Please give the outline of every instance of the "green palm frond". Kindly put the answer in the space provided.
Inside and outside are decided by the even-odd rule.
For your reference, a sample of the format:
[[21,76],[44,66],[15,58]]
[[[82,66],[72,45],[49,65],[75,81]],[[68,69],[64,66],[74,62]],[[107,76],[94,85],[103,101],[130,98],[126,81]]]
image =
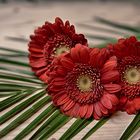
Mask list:
[[[0,110],[1,114],[0,119],[0,125],[4,125],[0,132],[0,138],[5,136],[18,127],[31,117],[36,113],[40,111],[44,107],[46,108],[40,113],[24,128],[15,136],[14,140],[18,140],[22,139],[29,134],[35,130],[35,131],[30,138],[30,140],[42,139],[46,140],[72,119],[72,118],[64,115],[53,105],[51,101],[51,97],[47,94],[46,87],[48,87],[44,83],[37,79],[37,78],[31,70],[27,59],[28,53],[20,50],[8,49],[4,47],[0,47],[0,51],[6,52],[0,55],[0,61],[1,65],[0,70],[0,100],[1,98],[0,106]],[[111,21],[103,19],[99,17],[95,19],[102,24],[105,24],[109,26],[113,27],[113,29],[108,29],[100,27],[91,26],[84,24],[79,25],[84,28],[96,29],[106,33],[111,33],[120,35],[125,36],[129,36],[128,32],[118,31],[117,29],[128,31],[137,36],[140,40],[140,29],[137,27],[133,27],[122,24],[115,23]],[[71,125],[64,133],[60,138],[60,140],[67,140],[71,139],[79,133],[91,123],[95,120],[91,118],[89,119],[83,119],[77,118]],[[134,132],[140,128],[140,114],[138,113],[125,131],[122,135],[120,139],[125,140],[129,138]],[[109,42],[115,42],[116,40],[115,38],[96,35],[87,34],[88,37],[95,39],[104,41],[104,43],[96,46],[102,49]],[[96,131],[111,118],[104,118],[99,121],[93,126],[91,128],[85,135],[82,139],[86,139]],[[15,41],[26,42],[27,40],[21,38],[11,37],[6,38]],[[18,59],[23,58],[25,59]]]
[[105,24],[112,27],[123,30],[132,32],[133,33],[140,33],[140,27],[136,27],[124,24],[117,23],[110,20],[105,19],[100,17],[96,17],[95,20],[100,23]]
[[109,117],[104,117],[106,118],[103,118],[99,121],[98,121],[94,127],[90,129],[87,133],[82,139],[83,140],[85,140],[90,136],[103,125],[109,120]]

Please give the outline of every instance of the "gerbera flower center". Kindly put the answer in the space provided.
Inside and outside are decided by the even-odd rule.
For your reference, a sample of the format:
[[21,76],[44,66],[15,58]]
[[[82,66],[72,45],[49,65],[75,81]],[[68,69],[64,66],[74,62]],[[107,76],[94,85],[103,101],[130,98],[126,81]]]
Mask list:
[[77,80],[77,86],[81,92],[90,91],[92,90],[92,79],[87,75],[81,75],[83,76],[79,76]]
[[140,82],[140,69],[137,67],[134,67],[126,69],[125,74],[124,72],[124,77],[126,81],[130,84],[136,84]]
[[61,45],[60,47],[56,48],[55,53],[54,51],[56,57],[57,56],[58,56],[66,52],[69,52],[70,48],[69,47],[65,45]]

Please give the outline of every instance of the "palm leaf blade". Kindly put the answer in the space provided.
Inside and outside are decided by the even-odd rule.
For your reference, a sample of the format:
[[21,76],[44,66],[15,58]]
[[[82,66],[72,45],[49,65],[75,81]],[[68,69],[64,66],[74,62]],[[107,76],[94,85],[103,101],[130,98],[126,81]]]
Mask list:
[[59,116],[52,121],[51,122],[49,125],[48,129],[44,129],[46,130],[45,133],[43,133],[41,137],[40,136],[39,140],[46,140],[47,139],[55,132],[60,128],[72,118],[65,115],[61,114]]
[[90,136],[103,125],[109,120],[109,117],[105,117],[107,118],[101,118],[103,119],[99,120],[97,124],[91,129],[90,130],[82,139],[83,140],[85,140]]
[[48,117],[57,109],[52,105],[51,105],[45,110],[37,117],[24,129],[14,138],[14,140],[18,140],[23,138],[38,126],[43,120],[47,119],[47,117]]
[[20,66],[26,67],[30,67],[28,63],[24,62],[17,61],[15,60],[11,60],[4,58],[0,58],[0,62],[6,64],[10,64]]
[[13,49],[12,49],[5,47],[0,46],[0,50],[5,51],[12,53],[23,54],[28,55],[28,53],[24,51],[19,50],[15,49],[17,50]]
[[28,96],[32,93],[32,90],[24,90],[26,91],[22,91],[14,92],[16,93],[12,96],[0,102],[0,111],[2,111],[7,108],[14,104],[15,103],[16,103],[21,100]]
[[125,131],[122,135],[120,139],[120,140],[124,140],[129,138],[139,127],[140,129],[140,112],[138,112],[136,116],[135,116],[133,120],[129,125]]
[[69,128],[62,136],[60,139],[61,140],[65,140],[63,139],[67,140],[70,136],[71,135],[85,122],[86,122],[86,119],[82,119],[80,118],[76,120]]
[[31,140],[35,140],[39,138],[40,136],[46,132],[46,129],[53,120],[61,114],[59,110],[56,110],[48,120],[46,120],[46,122],[36,131],[30,139]]
[[29,98],[15,107],[9,111],[4,114],[4,115],[0,117],[0,124],[2,124],[14,116],[18,113],[22,111],[22,110],[26,108],[31,104],[46,94],[46,92],[44,91],[42,91],[37,94]]
[[30,117],[34,114],[47,103],[50,101],[50,97],[48,96],[46,96],[46,97],[42,99],[39,101],[26,111],[13,121],[7,126],[3,129],[0,131],[0,137],[2,137],[9,133],[9,132],[17,127]]
[[19,80],[20,81],[33,83],[37,84],[41,84],[42,82],[38,80],[32,79],[29,77],[22,76],[20,75],[15,75],[14,73],[14,75],[6,73],[0,73],[0,78],[2,79],[6,79],[10,80],[8,79],[13,80],[17,80],[15,81]]
[[86,126],[90,124],[94,119],[92,118],[88,119],[87,118],[86,122],[85,122],[81,125],[79,126],[75,132],[70,135],[69,139],[73,138],[75,136],[81,131],[85,128],[86,128]]
[[121,24],[108,20],[105,19],[100,17],[96,17],[96,21],[107,25],[110,26],[121,29],[126,30],[131,32],[138,33],[140,32],[140,28],[131,26],[125,24]]

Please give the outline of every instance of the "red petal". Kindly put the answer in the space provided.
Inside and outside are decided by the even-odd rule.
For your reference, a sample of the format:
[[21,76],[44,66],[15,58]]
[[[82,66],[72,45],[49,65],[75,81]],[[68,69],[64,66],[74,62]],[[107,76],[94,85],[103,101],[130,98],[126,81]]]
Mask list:
[[119,76],[119,72],[116,70],[112,71],[109,71],[103,74],[101,78],[101,82],[104,83],[112,82],[116,80],[118,80]]
[[101,99],[101,103],[108,109],[112,109],[112,104],[110,100],[105,96],[107,95],[103,95],[103,97]]
[[117,67],[117,61],[115,56],[114,56],[110,58],[109,61],[106,62],[103,67],[101,71],[103,73],[107,72],[111,70],[112,70]]
[[35,46],[35,49],[32,45],[30,48],[29,46],[29,51],[37,53],[39,53],[43,54],[43,49],[38,47],[37,49]]
[[95,111],[93,115],[94,119],[99,120],[100,118],[96,113]]
[[69,59],[61,59],[61,62],[64,67],[69,70],[72,70],[74,66],[74,63]]
[[134,98],[134,101],[133,99],[135,106],[135,108],[138,110],[140,110],[140,97],[136,97],[138,98]]
[[66,74],[66,69],[62,68],[64,67],[58,67],[60,68],[56,70],[56,72],[58,75],[65,76]]
[[83,118],[87,112],[88,108],[88,105],[83,105],[80,107],[79,114],[81,118]]
[[52,81],[58,82],[65,81],[65,79],[61,77],[54,77],[56,78],[51,81],[54,82]]
[[89,52],[87,47],[82,47],[80,50],[80,59],[81,63],[87,64],[89,60]]
[[124,105],[127,101],[127,97],[123,96],[119,99],[119,105],[125,106]]
[[31,61],[35,59],[39,59],[44,57],[44,55],[45,54],[41,53],[30,52],[30,53],[29,57]]
[[102,113],[99,105],[98,102],[94,104],[94,112],[96,112],[96,113],[100,118],[102,115]]
[[99,102],[99,104],[98,102],[101,112],[105,115],[109,114],[108,113],[108,109],[105,107]]
[[112,94],[106,94],[107,98],[109,98],[113,105],[117,105],[119,102],[118,98],[114,95]]
[[[73,108],[69,109],[68,111],[64,112],[65,114],[69,116],[74,116],[72,114]],[[60,108],[63,112],[63,106],[62,106]]]
[[72,61],[79,62],[80,62],[79,50],[76,48],[72,48],[70,52],[71,54],[71,58],[74,60]]
[[72,108],[75,104],[75,102],[70,99],[68,102],[63,105],[64,112],[65,111],[67,111]]
[[132,99],[131,101],[128,100],[125,106],[125,108],[128,114],[135,114],[136,112],[135,105]]
[[106,48],[102,48],[104,49],[101,49],[99,54],[98,55],[96,61],[95,59],[97,67],[100,68],[102,67],[106,60],[108,54],[107,50],[108,51]]
[[52,92],[59,92],[64,90],[64,87],[62,86],[52,86],[48,89]]
[[55,23],[59,24],[60,25],[64,26],[64,24],[62,20],[58,17],[55,18]]
[[79,111],[81,106],[77,103],[73,106],[73,109],[71,113],[71,115],[75,117],[79,117]]
[[120,91],[121,90],[121,86],[117,84],[104,84],[104,88],[110,93],[115,93]]
[[47,74],[45,73],[44,73],[40,75],[39,78],[46,83],[48,83],[48,78],[49,78]]
[[60,92],[52,94],[53,101],[54,100],[56,100],[57,101],[59,97],[65,94],[65,92],[63,91]]
[[30,62],[31,66],[36,68],[46,66],[46,60],[45,62],[44,58],[41,58],[36,61]]
[[60,96],[58,100],[57,99],[57,104],[60,105],[64,104],[65,102],[69,100],[68,96],[65,94],[61,96]]
[[100,51],[100,49],[99,48],[96,48],[92,49],[92,50],[90,54],[90,62],[89,63],[94,67],[96,67],[96,60]]
[[[61,101],[58,105],[62,105],[68,102],[69,102],[70,99],[67,97]],[[60,98],[61,98],[61,97],[60,96]]]
[[36,75],[40,75],[44,73],[46,70],[47,72],[48,67],[43,67],[45,68],[37,69],[36,71]]
[[54,86],[58,86],[65,85],[65,80],[61,81],[54,81],[50,83],[54,85]]
[[91,117],[93,113],[93,108],[94,110],[93,105],[93,104],[89,105],[88,104],[88,109],[86,114],[85,117],[87,119]]

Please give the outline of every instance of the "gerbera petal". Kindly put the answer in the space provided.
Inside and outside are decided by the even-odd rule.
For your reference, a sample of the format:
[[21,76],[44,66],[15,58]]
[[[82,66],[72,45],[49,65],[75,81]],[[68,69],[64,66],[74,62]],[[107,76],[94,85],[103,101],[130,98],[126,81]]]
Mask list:
[[56,71],[57,74],[63,76],[67,75],[66,74],[66,69],[63,67],[59,67]]
[[104,88],[110,93],[116,93],[120,91],[121,90],[121,86],[117,84],[104,84]]
[[81,63],[87,64],[89,60],[89,52],[87,48],[88,47],[83,47],[80,49],[80,53],[79,54]]
[[110,58],[109,61],[106,62],[103,67],[101,71],[103,73],[107,72],[111,70],[112,70],[117,67],[117,61],[115,56],[114,56]]
[[46,65],[46,61],[45,63],[44,58],[41,58],[36,61],[31,61],[30,64],[31,66],[36,68],[45,66]]
[[110,100],[110,99],[107,98],[106,95],[103,95],[102,99],[101,97],[101,102],[104,106],[105,107],[108,109],[111,109],[112,108],[112,104]]
[[40,75],[46,72],[48,68],[44,67],[40,68],[42,69],[36,69],[36,75]]
[[112,82],[119,79],[119,72],[116,70],[112,71],[109,71],[103,74],[102,73],[101,82],[103,83],[107,83]]
[[94,119],[99,120],[100,118],[95,111],[94,111],[93,115]]
[[81,107],[77,102],[73,107],[73,109],[71,113],[72,116],[77,117],[79,116],[80,107]]
[[42,81],[47,82],[49,77],[48,76],[46,73],[44,73],[38,77],[42,80]]
[[38,48],[33,46],[29,48],[29,51],[37,53],[41,53],[42,55],[43,51],[41,48]]
[[98,102],[98,104],[102,113],[105,115],[109,114],[108,113],[108,109],[101,104],[103,103]]
[[71,51],[70,50],[72,60],[76,62],[80,62],[79,50],[75,47],[76,48],[72,48]]
[[98,48],[93,48],[90,54],[90,59],[89,63],[94,67],[96,67],[96,63],[97,65],[96,60],[100,51],[100,49]]
[[55,80],[50,83],[55,86],[60,86],[65,84],[65,80],[64,79],[60,81],[57,81]]
[[128,100],[125,106],[125,108],[128,114],[135,114],[136,112],[135,105],[132,99],[131,101],[129,100]]
[[[53,100],[57,101],[59,97],[65,94],[65,92],[63,91],[59,91],[61,92],[54,93],[52,97],[53,99]],[[51,94],[50,92],[49,94]]]
[[68,100],[69,102],[69,99],[67,95],[65,94],[61,96],[60,96],[58,100],[57,99],[57,104],[60,105],[61,105],[67,102]]
[[91,105],[88,105],[87,114],[86,112],[85,118],[87,119],[91,117],[93,113],[94,109],[93,104],[89,104]]
[[100,52],[97,57],[95,61],[96,61],[96,66],[97,68],[101,68],[105,62],[107,58],[108,54],[108,50],[105,48],[104,48],[100,50]]
[[101,108],[100,107],[98,103],[98,102],[94,104],[94,112],[96,112],[96,113],[100,118],[102,115]]
[[88,105],[82,105],[80,108],[79,113],[79,115],[82,119],[84,117],[87,112],[88,108]]
[[62,57],[61,61],[62,65],[67,69],[70,70],[72,70],[74,66],[73,62],[69,59],[63,59]]
[[140,110],[140,97],[137,97],[133,100],[136,110]]
[[121,97],[120,97],[119,101],[119,105],[125,106],[124,105],[127,101],[127,97],[123,96]]
[[62,107],[64,111],[67,111],[72,108],[75,104],[75,102],[70,99],[67,103],[65,103]]
[[113,103],[111,104],[116,105],[120,102],[119,101],[116,95],[110,94],[106,94],[107,98],[109,98],[109,100]]

